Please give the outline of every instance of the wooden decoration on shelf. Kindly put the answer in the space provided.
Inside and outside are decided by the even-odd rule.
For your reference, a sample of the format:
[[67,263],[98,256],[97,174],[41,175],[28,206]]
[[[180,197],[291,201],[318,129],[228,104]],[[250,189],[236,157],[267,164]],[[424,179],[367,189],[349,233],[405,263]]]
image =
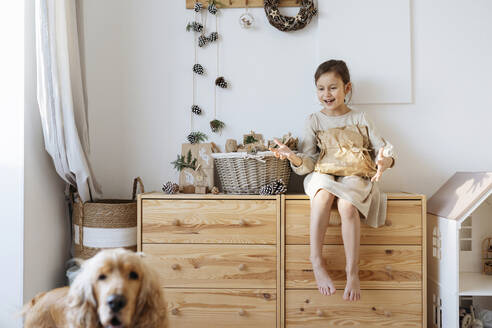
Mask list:
[[483,239],[482,244],[482,272],[487,275],[492,275],[492,247],[491,243],[492,241],[492,237],[487,237]]

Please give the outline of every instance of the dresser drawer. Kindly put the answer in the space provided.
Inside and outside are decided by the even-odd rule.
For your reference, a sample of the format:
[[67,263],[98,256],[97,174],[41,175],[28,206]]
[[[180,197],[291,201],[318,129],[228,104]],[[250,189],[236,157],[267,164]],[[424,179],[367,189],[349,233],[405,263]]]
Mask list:
[[275,200],[182,200],[171,199],[162,200],[144,199],[142,203],[142,243],[227,243],[250,244],[276,244],[277,204]]
[[370,328],[393,327],[422,327],[422,295],[420,290],[361,290],[361,300],[356,302],[349,302],[342,299],[343,291],[338,291],[332,296],[322,296],[318,290],[286,290],[286,328],[305,327],[359,327]]
[[[361,224],[361,244],[407,244],[420,245],[422,242],[422,234],[421,229],[422,223],[422,214],[421,201],[411,200],[388,200],[386,225],[378,228],[373,228],[365,224]],[[286,200],[285,209],[286,221],[286,244],[309,244],[310,204],[310,200]],[[332,208],[330,223],[326,233],[324,243],[327,244],[343,244],[341,233],[341,226],[339,213],[336,208]]]
[[[422,250],[420,246],[375,246],[361,245],[360,250],[360,272],[361,288],[382,289],[416,289],[421,288],[422,280],[421,272],[422,268]],[[286,261],[285,283],[287,288],[317,288],[309,257],[309,245],[287,245],[285,257]],[[345,255],[343,245],[325,245],[323,249],[323,256],[327,261],[328,273],[341,293],[346,284],[345,264]]]
[[143,244],[143,250],[148,256],[146,260],[159,274],[162,287],[197,287],[220,288],[276,288],[277,271],[276,254],[276,247],[268,245],[194,245],[172,244]]
[[265,289],[261,290],[245,289],[238,290],[204,289],[165,289],[164,293],[167,305],[168,315],[168,328],[187,328],[208,327],[219,328],[242,327],[249,328],[253,327],[258,328],[272,328],[276,327],[276,293],[275,289]]

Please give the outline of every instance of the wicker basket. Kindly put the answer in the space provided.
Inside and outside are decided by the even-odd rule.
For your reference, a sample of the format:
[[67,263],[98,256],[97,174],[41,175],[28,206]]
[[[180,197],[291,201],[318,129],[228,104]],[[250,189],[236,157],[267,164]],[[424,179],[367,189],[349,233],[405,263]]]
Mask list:
[[272,152],[269,151],[265,152],[259,152],[256,154],[249,154],[245,152],[219,153],[210,154],[214,159],[223,192],[233,194],[258,194],[261,187],[266,184],[278,179],[282,179],[286,186],[288,185],[291,171],[288,160],[282,160],[275,158]]
[[74,251],[74,257],[85,259],[90,258],[102,249],[122,247],[128,249],[136,251],[137,249],[136,241],[137,233],[137,205],[135,200],[137,188],[137,182],[140,184],[141,192],[144,192],[144,187],[140,177],[134,179],[132,196],[132,200],[101,200],[93,202],[82,203],[79,201],[74,203],[72,231]]

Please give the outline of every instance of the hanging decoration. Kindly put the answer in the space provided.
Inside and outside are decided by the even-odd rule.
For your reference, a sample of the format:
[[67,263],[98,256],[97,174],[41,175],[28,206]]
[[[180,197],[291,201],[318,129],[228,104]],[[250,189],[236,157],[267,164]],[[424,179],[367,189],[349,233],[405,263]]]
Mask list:
[[[208,138],[204,133],[197,131],[193,131],[193,115],[197,115],[197,116],[202,114],[202,110],[196,103],[196,75],[203,75],[205,71],[204,67],[198,63],[197,42],[197,37],[195,33],[194,38],[194,48],[195,52],[193,69],[192,88],[192,101],[190,121],[190,130],[192,131],[187,137],[188,142],[192,144],[198,143],[207,140]],[[206,21],[202,15],[200,15],[202,22],[197,22],[198,14],[202,11],[203,7],[201,3],[196,2],[194,8],[194,21],[193,21],[187,25],[187,31],[192,31],[200,34],[198,41],[198,45],[200,45],[200,40],[204,38],[206,43],[209,39],[204,36],[205,31]]]
[[[225,126],[225,123],[217,119],[217,88],[214,88],[214,119],[210,123],[210,127],[212,132],[217,133],[222,131]],[[216,6],[217,2],[214,0],[209,0],[209,5],[208,9],[211,14],[215,15],[216,28],[215,32],[212,32],[209,38],[209,42],[214,42],[218,40],[219,36],[218,16]],[[222,88],[227,88],[228,85],[223,76],[220,76],[219,62],[219,42],[216,42],[216,49],[217,53],[216,57],[217,61],[216,67],[217,71],[217,77],[215,81],[215,86]]]
[[244,13],[239,17],[239,21],[240,25],[243,29],[248,29],[253,27],[255,19],[254,18],[249,12],[248,9],[248,0],[245,0],[245,5],[246,9],[245,13]]
[[270,24],[279,30],[285,32],[298,30],[303,28],[310,23],[311,19],[316,15],[317,15],[318,11],[314,4],[313,0],[302,0],[301,4],[300,9],[297,15],[293,17],[281,15],[278,8],[279,0],[264,0],[264,7],[266,15]]

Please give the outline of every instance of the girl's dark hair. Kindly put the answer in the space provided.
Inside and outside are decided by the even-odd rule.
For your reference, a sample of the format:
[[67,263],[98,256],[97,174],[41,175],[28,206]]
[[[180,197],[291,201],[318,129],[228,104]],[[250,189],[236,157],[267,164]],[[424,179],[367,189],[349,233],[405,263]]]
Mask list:
[[[343,60],[328,60],[319,65],[315,73],[314,80],[315,78],[315,85],[322,74],[333,72],[337,74],[342,80],[345,85],[350,82],[350,74],[348,68],[346,64]],[[353,91],[353,87],[349,94],[348,101],[346,98],[345,102],[350,102],[352,97]]]
[[335,72],[342,80],[344,84],[350,83],[350,74],[348,68],[346,64],[343,60],[328,60],[319,65],[315,73],[314,79],[316,84],[319,77],[325,73],[331,72]]

